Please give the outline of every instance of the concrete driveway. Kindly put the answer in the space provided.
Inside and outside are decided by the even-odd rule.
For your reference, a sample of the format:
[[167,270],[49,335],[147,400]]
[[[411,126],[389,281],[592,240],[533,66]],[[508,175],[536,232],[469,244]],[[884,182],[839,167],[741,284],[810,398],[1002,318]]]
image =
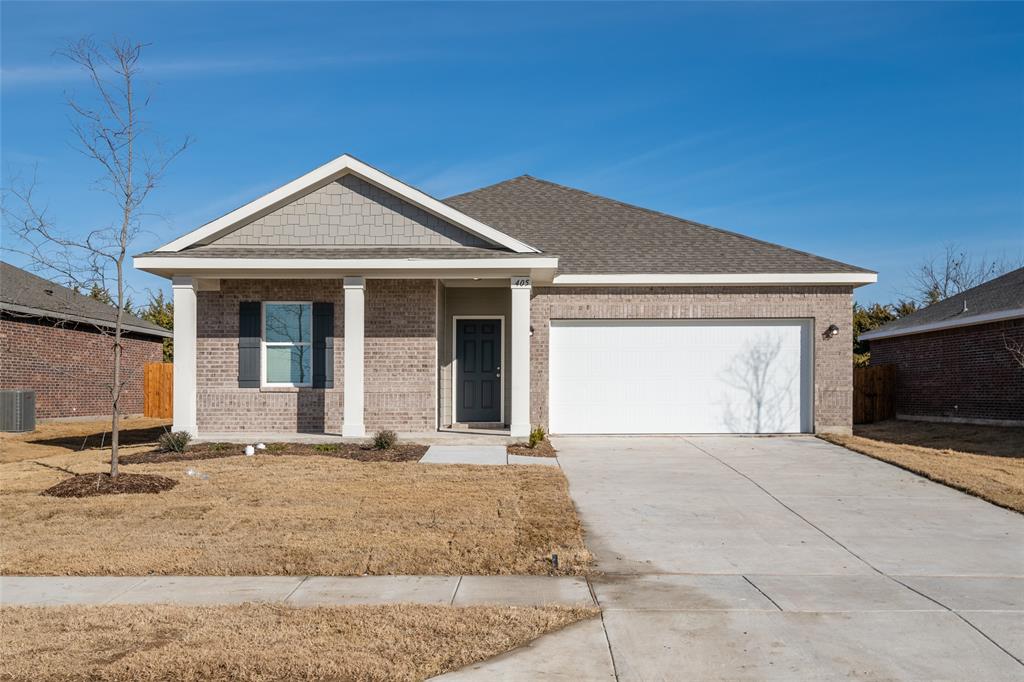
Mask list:
[[[739,680],[792,679],[1024,680],[1024,517],[866,457],[813,438],[752,438],[728,437],[625,438],[555,438],[559,457],[603,576],[592,580],[593,591],[603,608],[604,653],[592,642],[595,658],[609,658],[619,680]],[[579,641],[567,642],[578,658]]]

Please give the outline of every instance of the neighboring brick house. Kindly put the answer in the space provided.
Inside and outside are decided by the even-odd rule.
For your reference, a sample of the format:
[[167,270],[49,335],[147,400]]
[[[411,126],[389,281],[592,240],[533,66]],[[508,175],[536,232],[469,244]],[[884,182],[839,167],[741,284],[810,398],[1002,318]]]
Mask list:
[[874,272],[525,176],[440,201],[347,155],[157,249],[134,257],[135,267],[172,280],[175,306],[175,427],[208,437],[227,432],[318,432],[357,436],[384,427],[409,432],[471,427],[502,429],[519,437],[538,424],[558,433],[797,432],[851,430],[851,325],[853,288],[877,280]]
[[[109,415],[111,408],[113,322],[116,318],[116,309],[6,263],[0,263],[0,389],[30,389],[36,391],[36,417],[41,418],[65,418]],[[171,332],[131,315],[126,315],[123,322],[122,372],[126,383],[122,395],[123,414],[141,414],[143,409],[143,368],[146,363],[162,361],[162,340],[171,336]]]
[[1014,353],[1015,348],[1024,349],[1024,267],[887,324],[859,338],[870,343],[871,365],[896,365],[896,413],[899,418],[1015,425],[1024,425],[1024,358]]

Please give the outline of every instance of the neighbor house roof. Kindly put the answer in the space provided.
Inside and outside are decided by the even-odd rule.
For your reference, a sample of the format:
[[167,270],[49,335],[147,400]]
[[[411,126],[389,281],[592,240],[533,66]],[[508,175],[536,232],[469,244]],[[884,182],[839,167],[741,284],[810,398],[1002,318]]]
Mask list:
[[543,180],[526,174],[500,183],[448,198],[446,203],[542,250],[559,255],[559,273],[620,275],[633,273],[722,274],[820,274],[843,273],[873,275],[871,271],[836,261]]
[[[116,320],[117,309],[102,302],[50,281],[5,262],[0,262],[0,310],[25,316],[81,322],[106,328],[112,328]],[[122,328],[132,332],[162,337],[172,337],[172,332],[128,313],[123,316]]]
[[1024,268],[1020,268],[891,322],[873,331],[859,336],[862,341],[914,334],[1012,319],[1024,318]]

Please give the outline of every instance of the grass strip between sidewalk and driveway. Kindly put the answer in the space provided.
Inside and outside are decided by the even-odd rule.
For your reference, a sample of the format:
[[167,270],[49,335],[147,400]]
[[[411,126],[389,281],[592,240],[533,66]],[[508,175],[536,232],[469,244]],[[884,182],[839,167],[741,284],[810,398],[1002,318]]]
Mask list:
[[246,604],[220,607],[121,606],[6,607],[0,610],[0,660],[4,661],[1,679],[41,681],[75,679],[134,680],[278,680],[285,679],[370,681],[421,680],[477,662],[526,644],[535,638],[597,614],[594,608],[546,607],[390,605],[378,606],[304,607]]
[[854,426],[854,435],[820,434],[821,438],[835,444],[889,463],[1005,508],[1024,513],[1024,428],[889,420],[874,424]]
[[[556,467],[524,466],[425,465],[416,463],[360,462],[329,456],[260,455],[125,466],[126,471],[170,477],[179,484],[158,494],[112,495],[78,498],[54,498],[39,493],[73,474],[105,471],[109,450],[0,465],[0,515],[5,521],[0,527],[0,573],[11,575],[388,575],[586,574],[591,562],[564,474]],[[551,554],[558,554],[558,570],[552,568]]]

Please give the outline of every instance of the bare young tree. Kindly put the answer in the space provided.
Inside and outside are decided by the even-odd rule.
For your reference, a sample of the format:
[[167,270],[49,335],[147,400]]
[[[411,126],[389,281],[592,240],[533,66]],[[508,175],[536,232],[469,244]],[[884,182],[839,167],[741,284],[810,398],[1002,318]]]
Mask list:
[[923,262],[909,273],[911,290],[907,297],[923,305],[930,305],[965,291],[1018,267],[1019,263],[1003,257],[990,259],[983,255],[979,257],[972,256],[955,244],[951,243],[945,245],[943,253]]
[[130,247],[139,234],[143,206],[161,180],[169,164],[191,144],[189,138],[168,149],[149,131],[144,115],[150,100],[137,92],[144,44],[121,39],[103,45],[86,38],[69,44],[57,53],[84,70],[93,94],[87,101],[68,96],[72,129],[78,151],[99,165],[102,172],[95,185],[113,198],[117,213],[107,225],[69,232],[58,228],[35,197],[36,178],[6,190],[19,208],[4,207],[4,221],[26,247],[20,251],[28,256],[35,268],[54,273],[68,285],[86,291],[97,285],[112,292],[116,316],[112,334],[111,401],[111,478],[118,475],[118,451],[122,393],[125,383],[122,370],[122,325],[126,307],[125,263]]
[[1009,338],[1004,333],[1003,337],[1004,345],[1011,357],[1014,363],[1024,369],[1024,338]]

